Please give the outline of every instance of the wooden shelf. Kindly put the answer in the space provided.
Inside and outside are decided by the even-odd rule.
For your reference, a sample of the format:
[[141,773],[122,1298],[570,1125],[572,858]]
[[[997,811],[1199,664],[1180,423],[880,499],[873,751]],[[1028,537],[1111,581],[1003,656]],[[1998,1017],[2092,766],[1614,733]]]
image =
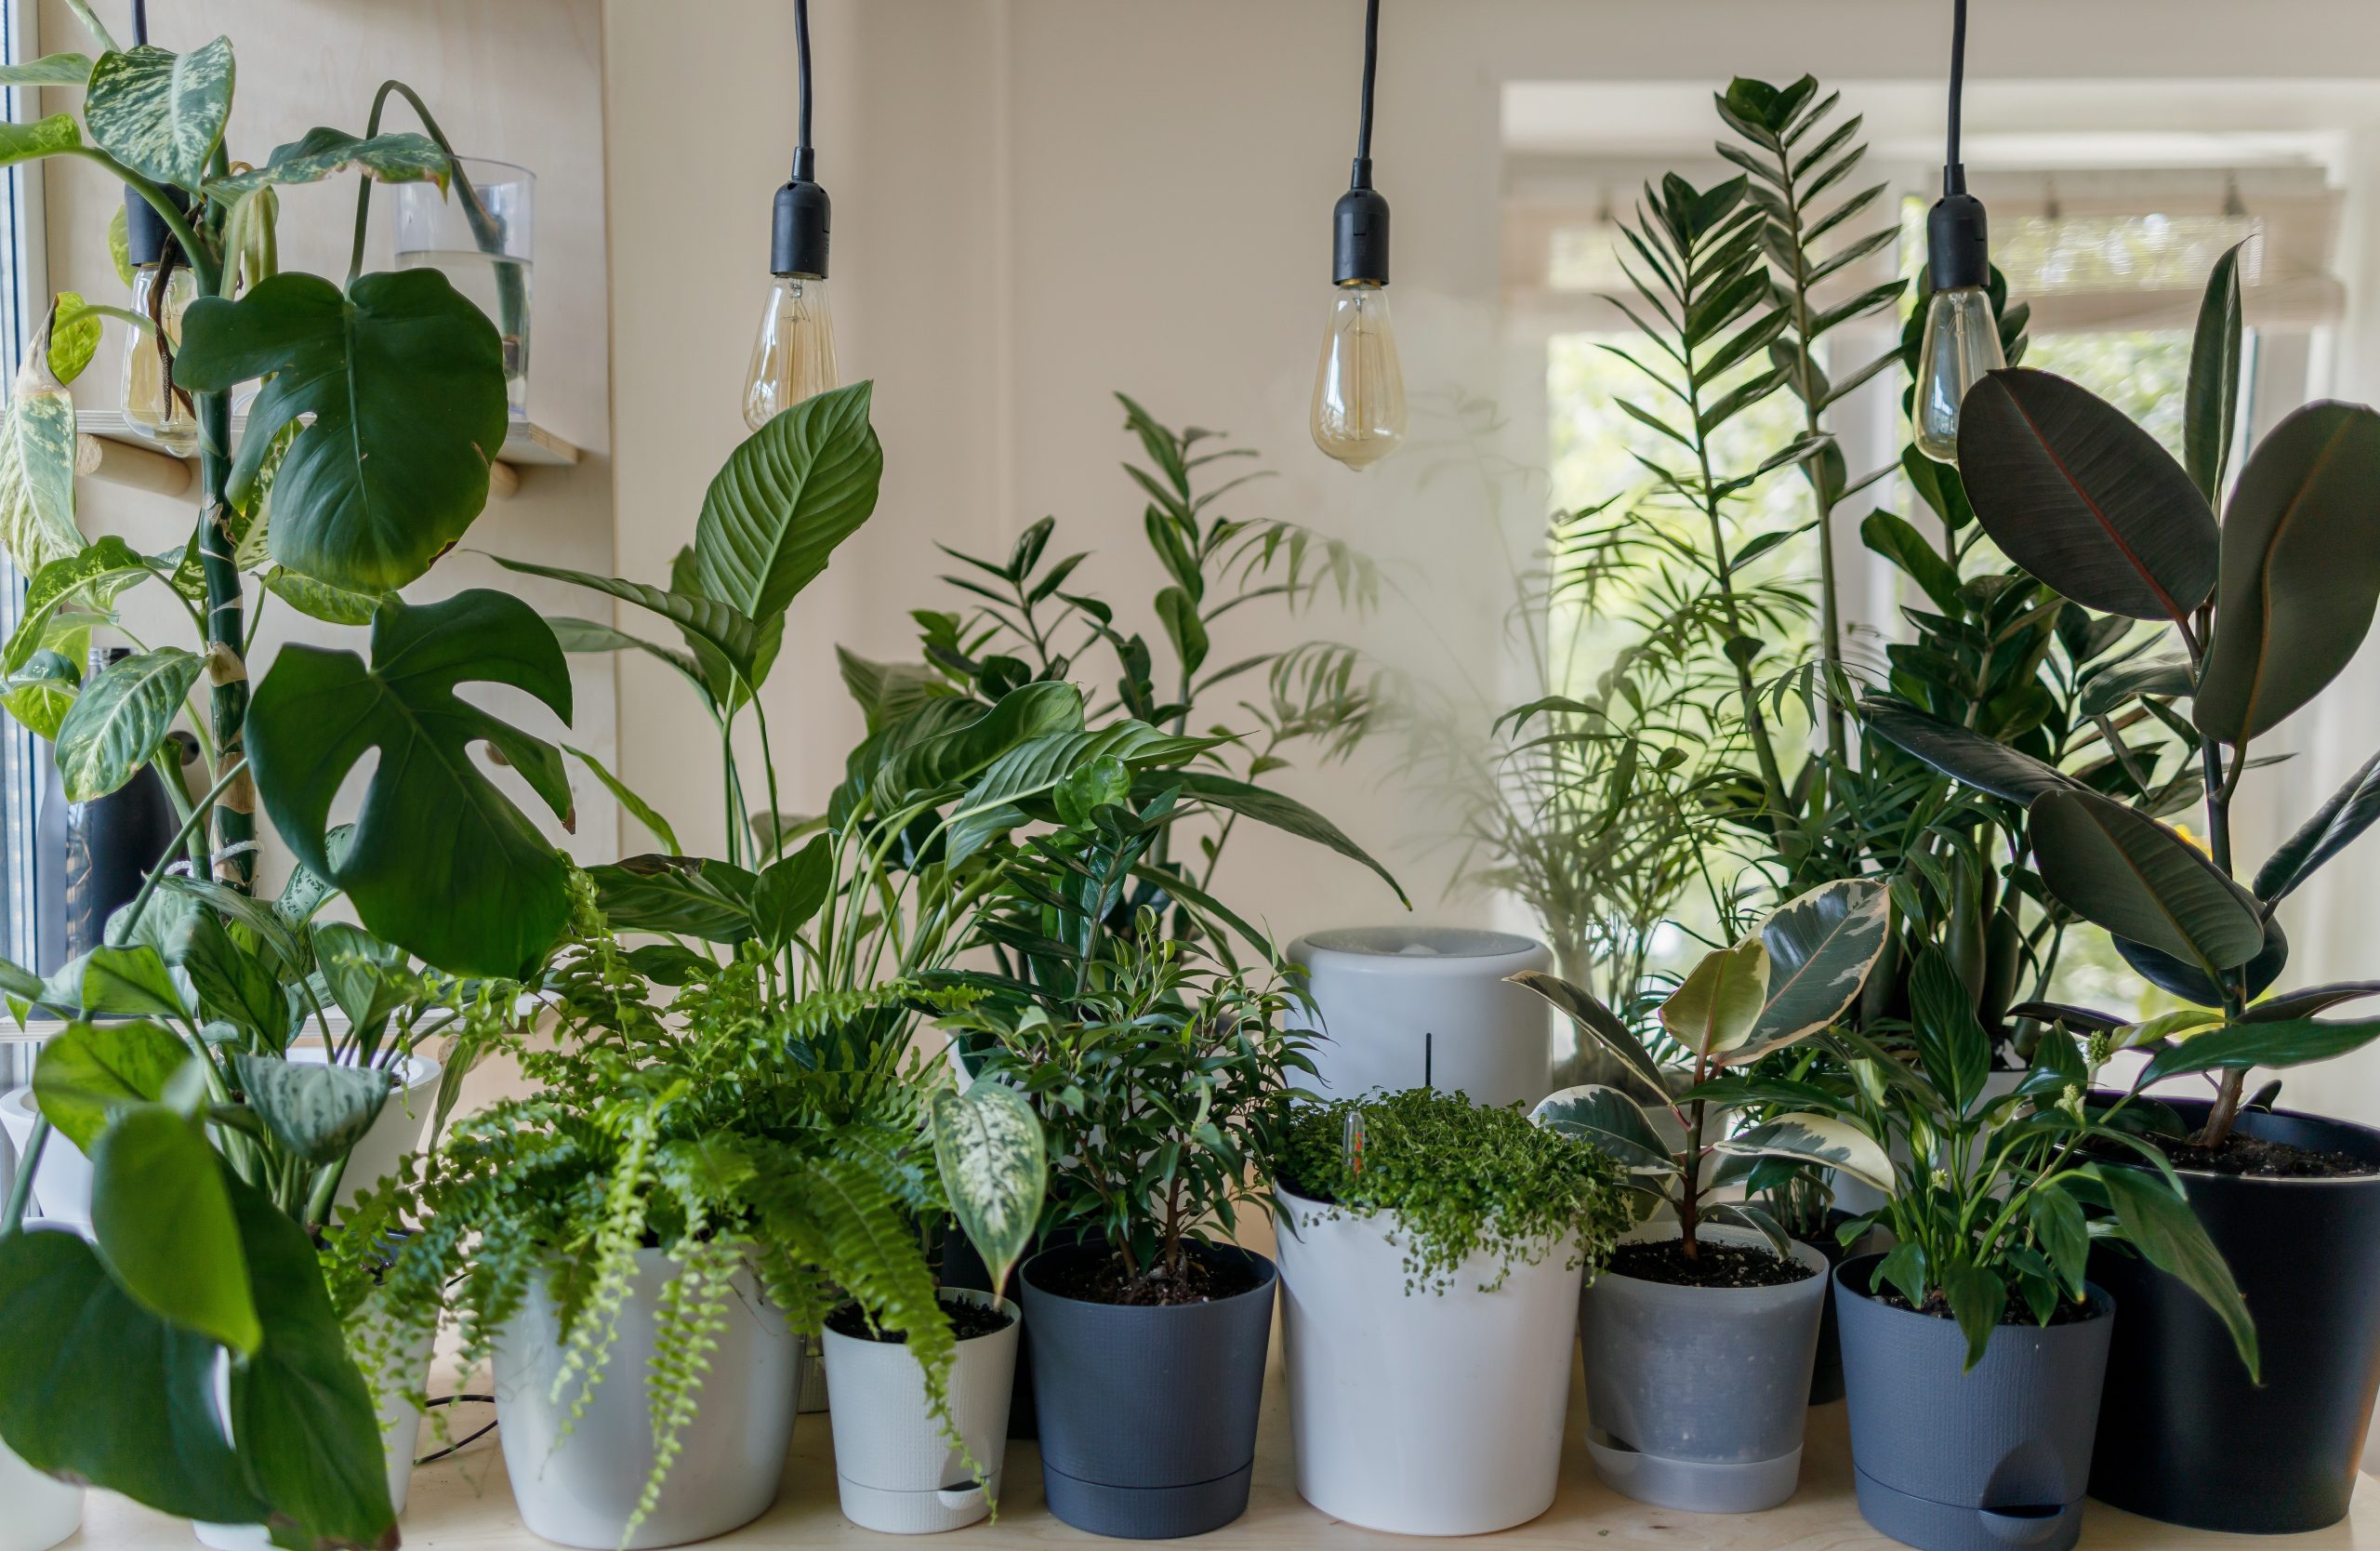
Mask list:
[[[1553,1509],[1530,1523],[1483,1539],[1488,1544],[1567,1551],[1886,1551],[1897,1544],[1861,1521],[1854,1499],[1844,1403],[1813,1410],[1798,1494],[1783,1507],[1750,1516],[1702,1516],[1655,1508],[1620,1497],[1595,1480],[1576,1431],[1585,1411],[1574,1359],[1570,1422],[1559,1493]],[[445,1460],[416,1469],[402,1529],[406,1545],[450,1551],[523,1551],[547,1544],[522,1527],[495,1434]],[[1411,1551],[1428,1542],[1357,1529],[1313,1509],[1296,1494],[1286,1400],[1279,1381],[1277,1364],[1268,1383],[1250,1508],[1240,1521],[1195,1542],[1198,1546],[1271,1551]],[[851,1525],[838,1511],[828,1417],[808,1414],[799,1419],[786,1478],[775,1506],[757,1522],[708,1544],[746,1547],[884,1549],[894,1540]],[[2220,1546],[2281,1551],[2346,1551],[2380,1546],[2380,1482],[2361,1480],[2348,1519],[2326,1531],[2292,1537],[2242,1537],[2176,1529],[2092,1502],[2081,1534],[2083,1551],[2210,1551]],[[1063,1525],[1045,1512],[1035,1445],[1014,1441],[1007,1452],[999,1522],[916,1540],[939,1551],[985,1551],[1109,1544]],[[187,1551],[192,1543],[186,1524],[95,1493],[78,1544],[145,1551]],[[454,1437],[467,1436],[487,1418],[487,1407],[465,1404],[452,1420]],[[440,1447],[425,1427],[421,1451]]]
[[[119,410],[78,410],[76,474],[167,496],[185,495],[194,481],[195,462],[174,457],[135,434]],[[580,449],[554,432],[531,422],[514,420],[491,471],[491,497],[509,498],[518,491],[521,469],[574,466],[582,458]],[[234,415],[234,439],[245,431],[245,415]]]

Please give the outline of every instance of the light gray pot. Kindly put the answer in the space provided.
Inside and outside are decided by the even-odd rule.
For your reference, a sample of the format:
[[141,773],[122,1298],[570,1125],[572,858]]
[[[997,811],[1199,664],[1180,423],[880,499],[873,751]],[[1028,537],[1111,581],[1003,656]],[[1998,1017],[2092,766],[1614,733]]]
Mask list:
[[854,1338],[829,1328],[824,1334],[824,1363],[833,1399],[830,1413],[840,1501],[844,1515],[862,1528],[887,1533],[932,1533],[959,1529],[985,1518],[998,1494],[1022,1316],[1015,1304],[977,1290],[944,1289],[942,1301],[996,1307],[1011,1319],[1003,1329],[959,1342],[947,1382],[948,1409],[966,1450],[954,1448],[929,1409],[925,1374],[907,1345]]
[[726,1328],[719,1333],[696,1397],[694,1416],[680,1435],[681,1450],[654,1507],[630,1538],[622,1538],[654,1459],[647,1384],[660,1338],[657,1317],[662,1291],[677,1269],[664,1250],[641,1248],[601,1380],[574,1425],[569,1419],[578,1386],[575,1378],[558,1399],[553,1393],[565,1352],[555,1306],[543,1280],[534,1283],[522,1310],[498,1336],[494,1352],[496,1406],[507,1471],[524,1526],[544,1539],[593,1551],[639,1551],[711,1538],[744,1525],[768,1510],[777,1494],[793,1425],[802,1344],[746,1268],[731,1280]]
[[[1693,1512],[1754,1512],[1784,1503],[1796,1488],[1819,1325],[1829,1288],[1828,1263],[1816,1249],[1795,1243],[1794,1258],[1814,1273],[1801,1281],[1776,1287],[1745,1289],[1679,1287],[1603,1271],[1586,1287],[1580,1312],[1589,1416],[1586,1443],[1597,1475],[1613,1489],[1640,1501]],[[1705,1225],[1697,1237],[1707,1242],[1765,1247],[1766,1239],[1750,1229]],[[1621,1239],[1623,1243],[1675,1239],[1676,1223],[1647,1224]]]

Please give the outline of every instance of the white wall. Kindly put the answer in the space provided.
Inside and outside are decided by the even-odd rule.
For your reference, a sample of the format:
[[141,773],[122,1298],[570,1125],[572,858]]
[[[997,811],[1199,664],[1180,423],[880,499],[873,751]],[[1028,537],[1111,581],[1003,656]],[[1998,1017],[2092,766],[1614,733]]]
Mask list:
[[[1130,451],[1108,391],[1129,389],[1162,418],[1230,429],[1282,472],[1242,510],[1300,518],[1380,550],[1424,606],[1354,632],[1412,659],[1441,654],[1492,675],[1505,586],[1474,491],[1414,450],[1358,478],[1323,462],[1305,440],[1304,408],[1326,298],[1329,215],[1351,155],[1362,5],[1342,0],[816,0],[821,178],[836,200],[834,289],[845,377],[874,376],[888,464],[880,511],[800,605],[769,700],[777,726],[801,729],[788,806],[820,803],[858,724],[831,672],[832,642],[891,656],[909,645],[908,608],[946,605],[932,540],[989,549],[1045,511],[1059,515],[1062,541],[1099,550],[1097,580],[1111,592],[1144,594],[1154,573],[1139,557],[1139,500],[1116,466]],[[613,198],[620,560],[627,574],[653,578],[690,534],[704,483],[740,433],[735,397],[765,277],[767,205],[792,142],[791,18],[783,0],[713,0],[697,9],[606,0],[607,113]],[[1375,158],[1396,217],[1395,298],[1416,395],[1456,386],[1504,398],[1542,363],[1501,359],[1496,311],[1501,88],[1511,80],[1639,81],[1818,73],[1836,82],[1930,82],[1944,66],[1949,6],[1900,0],[1389,0],[1383,31]],[[1977,82],[2109,80],[2272,80],[2380,72],[2380,8],[2360,0],[2273,0],[2250,15],[2226,0],[2003,0],[1977,12],[1970,71]],[[695,744],[704,723],[656,665],[623,665],[624,771],[691,835],[716,834],[713,765]],[[1395,904],[1358,868],[1284,844],[1240,851],[1224,884],[1282,932],[1393,916]],[[1399,843],[1440,823],[1368,767],[1282,777],[1398,867],[1424,915],[1463,918],[1480,907],[1437,899],[1437,865]],[[2323,915],[2300,932],[2305,979],[2369,972],[2380,946],[2368,925]],[[2335,389],[2380,397],[2380,307],[2364,306],[2342,343]],[[2380,716],[2305,761],[2305,784],[2322,790],[2380,739]],[[2380,1083],[2360,1064],[2304,1101],[2380,1115]],[[2348,277],[2358,298],[2380,298],[2380,253],[2359,235]],[[2359,233],[2374,217],[2368,189],[2354,206]],[[1540,458],[1527,427],[1507,451]]]

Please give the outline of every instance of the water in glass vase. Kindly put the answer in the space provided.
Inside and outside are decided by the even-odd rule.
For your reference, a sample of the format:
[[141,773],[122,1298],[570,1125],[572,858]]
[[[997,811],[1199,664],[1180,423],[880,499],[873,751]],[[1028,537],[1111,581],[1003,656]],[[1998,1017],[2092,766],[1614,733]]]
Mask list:
[[397,259],[400,269],[436,268],[443,272],[452,285],[496,324],[502,338],[509,405],[512,418],[526,419],[526,378],[529,365],[531,299],[534,262],[468,249],[427,249],[400,253]]

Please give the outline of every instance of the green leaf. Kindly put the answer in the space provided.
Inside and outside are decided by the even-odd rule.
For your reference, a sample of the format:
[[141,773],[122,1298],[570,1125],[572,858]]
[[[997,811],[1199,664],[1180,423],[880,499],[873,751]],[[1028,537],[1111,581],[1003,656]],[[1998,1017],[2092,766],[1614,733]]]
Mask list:
[[2237,745],[2267,731],[2314,698],[2355,657],[2380,602],[2380,413],[2360,405],[2322,403],[2300,408],[2259,440],[2239,480],[2221,531],[2221,572],[2214,631],[2193,704],[2193,722],[2202,732]]
[[270,277],[236,299],[201,298],[185,313],[177,379],[194,391],[227,391],[247,378],[262,377],[230,480],[232,498],[245,503],[280,431],[300,423],[273,476],[269,546],[273,558],[290,570],[357,592],[394,590],[412,581],[465,533],[487,501],[490,461],[500,449],[509,422],[501,347],[495,326],[435,269],[361,274],[346,293],[321,277],[292,272]]
[[369,1129],[390,1095],[391,1081],[386,1071],[323,1062],[300,1063],[242,1052],[233,1056],[244,1096],[282,1146],[311,1166],[320,1167],[340,1161]]
[[150,762],[185,706],[185,699],[204,669],[204,658],[178,648],[164,648],[117,660],[86,683],[58,729],[57,756],[64,795],[71,802],[87,802],[118,789]]
[[2167,656],[2148,656],[2114,664],[2089,676],[2081,703],[2085,716],[2109,715],[2137,696],[2152,696],[2173,698],[2189,696],[2194,688],[2191,667],[2186,659]]
[[2274,1022],[2309,1015],[2347,1001],[2380,995],[2380,979],[2326,984],[2277,994],[2245,1010],[2238,1020],[2242,1023]]
[[311,927],[311,955],[333,1001],[346,1016],[358,1038],[377,1038],[390,1017],[416,997],[413,977],[406,974],[403,951],[350,924],[320,921]]
[[1180,587],[1168,587],[1156,596],[1155,607],[1185,674],[1195,673],[1208,657],[1210,644],[1206,626],[1199,616],[1197,603]]
[[1552,974],[1538,971],[1522,971],[1506,979],[1535,992],[1620,1060],[1651,1093],[1666,1099],[1670,1091],[1662,1070],[1640,1041],[1610,1009],[1587,991]]
[[98,1248],[112,1275],[136,1301],[161,1318],[245,1354],[254,1354],[263,1338],[224,1176],[199,1124],[159,1104],[128,1108],[111,1122],[92,1149],[92,1219]]
[[112,209],[107,231],[107,243],[112,265],[121,285],[129,289],[136,279],[129,250],[127,214],[120,203]]
[[816,835],[791,855],[773,863],[760,873],[751,894],[751,917],[762,943],[773,952],[782,951],[821,909],[834,888],[835,853],[826,835]]
[[69,961],[45,981],[40,1004],[72,1017],[106,1016],[182,1018],[185,1011],[171,974],[157,949],[145,944],[123,947],[103,944]]
[[648,855],[626,858],[621,863],[588,868],[605,917],[615,928],[681,935],[733,945],[755,935],[752,908],[757,881],[751,873],[715,860]]
[[39,650],[20,669],[0,682],[0,709],[41,738],[54,742],[77,694],[78,675],[73,661],[58,653]]
[[574,746],[563,744],[564,750],[580,761],[626,810],[651,832],[668,853],[678,854],[681,849],[669,824],[652,804],[629,789],[593,755]]
[[1937,1275],[1955,1321],[1967,1341],[1964,1369],[1970,1372],[1983,1358],[1992,1334],[2000,1325],[2007,1302],[2007,1285],[1996,1274],[1961,1259],[1936,1266]]
[[366,139],[326,126],[314,126],[299,139],[275,147],[265,165],[208,182],[205,187],[208,196],[227,202],[243,194],[270,186],[313,182],[354,166],[381,182],[432,180],[443,188],[448,179],[448,159],[432,139],[417,133],[385,133]]
[[1613,1159],[1633,1173],[1674,1173],[1679,1165],[1636,1103],[1619,1090],[1606,1086],[1590,1084],[1563,1089],[1540,1101],[1530,1111],[1530,1121],[1543,1129],[1587,1143]]
[[1871,695],[1858,704],[1861,720],[1871,731],[1940,773],[1987,793],[2022,803],[2075,784],[2048,764],[1977,733],[1931,716],[1901,701]]
[[864,713],[866,731],[873,734],[912,710],[945,686],[943,677],[926,664],[883,663],[863,657],[840,645],[835,649],[842,682]]
[[208,161],[220,143],[231,111],[235,73],[231,42],[220,35],[186,56],[148,45],[101,55],[90,73],[84,112],[93,140],[126,166],[154,181],[192,191],[200,189]]
[[892,813],[913,795],[942,790],[966,781],[1014,753],[1031,749],[1041,762],[1020,774],[1013,761],[998,782],[987,773],[984,783],[969,794],[969,804],[1001,802],[1026,790],[1046,789],[1085,759],[1117,750],[1104,747],[1072,759],[1051,759],[1052,737],[1071,736],[1087,742],[1080,693],[1068,683],[1045,681],[1023,684],[970,720],[893,750],[869,779],[870,795],[878,813]]
[[2356,839],[2380,816],[2380,755],[2376,755],[2344,783],[2306,823],[2276,849],[2256,874],[2253,889],[2270,907],[2294,891],[2334,855]]
[[2309,1018],[2285,1018],[2277,1020],[2242,1021],[2189,1037],[2157,1052],[2142,1070],[2135,1085],[2142,1088],[2175,1076],[2215,1070],[2243,1070],[2256,1067],[2287,1067],[2329,1059],[2358,1050],[2380,1036],[2380,1020],[2327,1024]]
[[86,542],[74,518],[75,417],[72,398],[50,370],[44,341],[38,341],[25,352],[7,404],[0,408],[0,545],[21,572],[35,577],[51,563],[82,551]]
[[[567,867],[532,822],[472,762],[469,745],[484,740],[566,824],[571,812],[567,778],[558,750],[456,696],[464,682],[506,684],[526,692],[567,722],[573,702],[567,667],[551,633],[529,604],[501,592],[475,589],[432,605],[387,602],[374,619],[370,666],[353,654],[291,643],[280,649],[249,709],[246,744],[259,795],[277,830],[304,865],[348,894],[365,927],[439,968],[468,974],[515,976],[538,962],[558,937],[568,915]],[[347,852],[335,859],[326,834],[331,805],[352,768],[375,749],[379,752]]]
[[158,1319],[133,1301],[112,1279],[91,1246],[71,1232],[33,1231],[0,1236],[0,1437],[30,1465],[117,1491],[160,1512],[210,1522],[245,1523],[264,1519],[269,1507],[246,1489],[218,1419],[215,1386],[222,1350],[212,1342]]
[[0,654],[0,668],[12,674],[21,669],[42,646],[47,625],[60,606],[79,597],[101,608],[109,607],[125,590],[151,573],[151,563],[118,537],[107,535],[42,567],[28,583],[16,630],[9,635],[4,656]]
[[394,594],[382,589],[359,591],[338,587],[276,564],[264,576],[264,585],[275,595],[304,615],[324,622],[352,628],[369,624],[379,605]]
[[0,86],[64,86],[81,87],[88,86],[94,64],[88,56],[73,52],[60,52],[45,56],[28,62],[0,66]]
[[[512,571],[569,582],[628,602],[667,618],[721,656],[747,686],[757,686],[763,677],[759,666],[763,649],[773,657],[775,648],[754,621],[731,606],[678,590],[667,590],[633,581],[494,556],[495,563]],[[618,644],[637,644],[660,655],[660,650],[629,637]],[[714,696],[725,702],[724,685],[710,685]]]
[[2244,242],[2223,253],[2210,272],[2196,325],[2186,391],[2184,418],[2185,460],[2189,475],[2211,506],[2218,500],[2223,471],[2230,451],[2241,364],[2242,323],[2239,264]]
[[1851,1005],[1887,944],[1890,896],[1884,884],[1859,880],[1842,880],[1811,891],[1778,908],[1760,928],[1769,964],[1766,1000],[1748,1038],[1723,1057],[1727,1065],[1741,1065],[1792,1043],[1831,1025]]
[[1252,819],[1290,835],[1317,843],[1368,868],[1389,885],[1401,903],[1410,904],[1401,886],[1388,870],[1324,815],[1283,794],[1220,774],[1196,770],[1165,770],[1144,775],[1135,785],[1151,796],[1161,786],[1177,786],[1185,798]]
[[2113,934],[2176,957],[2216,977],[2253,960],[2264,947],[2265,930],[2254,900],[2186,841],[2158,821],[2093,791],[2079,789],[2050,792],[2036,800],[2030,811],[2031,842],[2043,881],[2060,901]]
[[1991,1064],[1991,1042],[1976,1014],[1971,993],[1941,949],[1928,946],[1918,952],[1911,969],[1910,990],[1912,1038],[1924,1078],[1955,1116],[1967,1116],[1983,1094]]
[[[1175,736],[1129,718],[1098,730],[1063,730],[1042,734],[1014,744],[991,763],[953,806],[949,817],[949,850],[954,863],[972,855],[991,838],[1024,820],[1016,802],[1050,792],[1078,770],[1109,758],[1133,770],[1173,766],[1224,739]],[[1164,785],[1171,786],[1172,769],[1166,768]]]
[[72,113],[59,113],[31,123],[0,122],[0,166],[78,150],[83,144],[80,126]]
[[2128,1240],[2155,1266],[2177,1278],[2201,1296],[2223,1323],[2254,1380],[2261,1377],[2256,1332],[2230,1271],[2188,1203],[2163,1176],[2125,1167],[2093,1165],[2082,1171],[2104,1186]]
[[55,296],[46,348],[49,370],[60,382],[71,383],[87,367],[102,338],[101,315],[87,310],[83,296],[68,290]]
[[1728,1156],[1786,1159],[1821,1168],[1833,1168],[1887,1194],[1894,1189],[1893,1166],[1883,1147],[1864,1131],[1845,1120],[1810,1112],[1794,1112],[1769,1120],[1716,1144],[1718,1152]]
[[1010,1270],[1032,1242],[1047,1187],[1047,1164],[1041,1126],[1029,1102],[1013,1089],[991,1080],[978,1080],[963,1093],[937,1089],[931,1101],[930,1111],[936,1166],[951,1212],[988,1268],[993,1288],[1004,1287]]
[[2089,1248],[2087,1224],[2082,1207],[2063,1186],[2054,1183],[2039,1186],[2029,1199],[2028,1217],[2042,1253],[2056,1271],[2069,1297],[2083,1297]]
[[1131,797],[1132,774],[1122,762],[1108,754],[1084,763],[1057,784],[1051,795],[1061,819],[1071,828],[1081,829],[1091,827],[1099,809],[1125,802]]
[[1732,946],[1709,951],[1661,1005],[1659,1016],[1665,1029],[1687,1050],[1712,1060],[1743,1044],[1750,1037],[1765,1004],[1770,974],[1767,948],[1756,935]]
[[1986,530],[2008,557],[2061,594],[2092,609],[2140,618],[2185,619],[2205,601],[2216,581],[2218,537],[2214,514],[2188,475],[2148,432],[2084,389],[2045,372],[2012,367],[1994,372],[1970,391],[1961,411],[1959,468],[1968,497]]
[[1882,555],[1911,577],[1937,607],[1947,613],[1958,613],[1960,579],[1956,568],[1906,520],[1879,508],[1861,523],[1860,534],[1866,548]]
[[288,1001],[272,969],[258,957],[237,945],[212,909],[192,909],[177,922],[164,950],[168,962],[178,965],[190,978],[196,993],[202,1018],[223,1021],[278,1044],[285,1041],[291,1021]]
[[41,1112],[63,1137],[88,1156],[112,1116],[131,1107],[163,1101],[170,1080],[193,1056],[178,1036],[151,1022],[126,1021],[98,1025],[73,1022],[41,1047],[32,1084]]
[[826,566],[835,548],[866,522],[875,507],[882,467],[882,450],[867,420],[873,384],[863,382],[812,397],[781,413],[739,444],[708,487],[697,523],[694,550],[703,595],[731,605],[758,621],[783,614],[792,601]]

